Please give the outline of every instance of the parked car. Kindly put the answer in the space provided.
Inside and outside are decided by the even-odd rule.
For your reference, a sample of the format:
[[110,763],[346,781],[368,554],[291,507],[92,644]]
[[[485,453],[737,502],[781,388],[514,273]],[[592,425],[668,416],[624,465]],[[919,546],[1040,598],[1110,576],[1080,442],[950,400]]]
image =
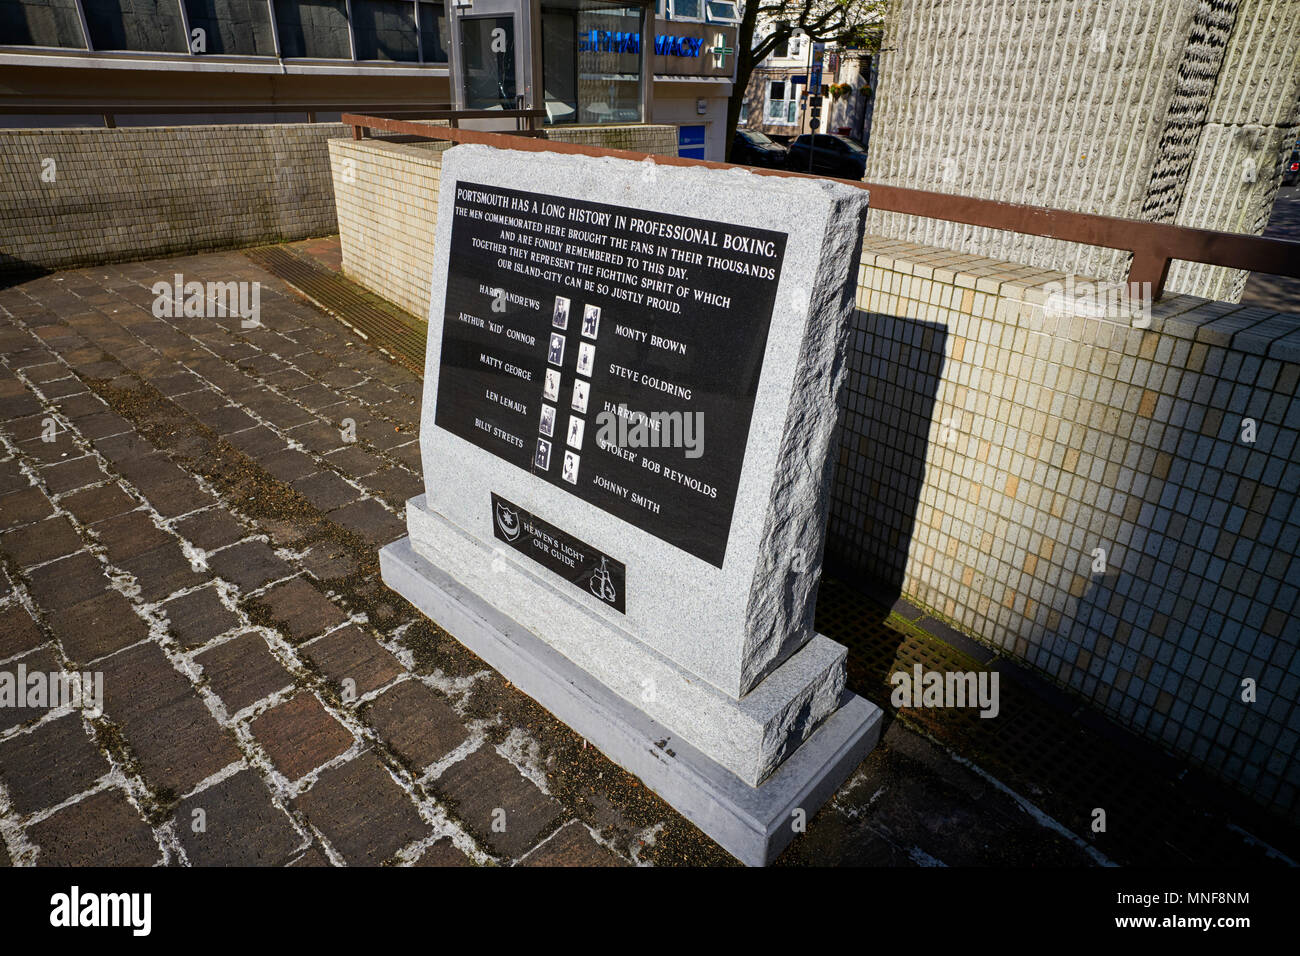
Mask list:
[[861,145],[845,136],[832,134],[802,134],[792,143],[788,150],[786,168],[794,171],[809,172],[849,179],[861,180],[864,176],[867,153]]
[[752,130],[740,129],[736,131],[732,149],[731,162],[738,164],[771,168],[783,168],[786,161],[787,151],[786,147],[774,141],[762,132]]
[[1284,186],[1290,186],[1300,184],[1300,148],[1293,150],[1284,165],[1283,170],[1281,184]]

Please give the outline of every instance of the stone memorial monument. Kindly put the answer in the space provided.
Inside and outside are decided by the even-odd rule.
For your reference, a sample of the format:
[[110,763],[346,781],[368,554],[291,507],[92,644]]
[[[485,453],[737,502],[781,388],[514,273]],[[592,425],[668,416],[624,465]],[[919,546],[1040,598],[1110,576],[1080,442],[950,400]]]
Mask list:
[[814,632],[813,621],[830,487],[832,438],[867,197],[862,189],[823,180],[762,176],[746,172],[459,145],[444,153],[420,437],[426,493],[407,503],[408,536],[381,551],[382,579],[457,639],[657,793],[741,861],[769,863],[873,747],[879,735],[880,709],[845,690],[845,648]]

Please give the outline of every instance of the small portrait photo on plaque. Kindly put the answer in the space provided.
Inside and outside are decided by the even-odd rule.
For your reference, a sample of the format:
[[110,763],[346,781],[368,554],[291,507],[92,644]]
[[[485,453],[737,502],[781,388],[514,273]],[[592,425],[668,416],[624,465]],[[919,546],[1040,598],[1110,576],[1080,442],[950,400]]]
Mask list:
[[585,425],[584,420],[576,416],[570,416],[567,435],[567,444],[574,449],[581,450]]
[[601,311],[600,307],[588,304],[584,307],[584,311],[581,332],[582,336],[592,339],[597,338],[599,324]]
[[560,329],[567,329],[570,305],[569,298],[557,296],[555,300],[553,312],[553,326]]
[[547,369],[544,384],[544,396],[546,400],[554,402],[558,400],[561,382],[561,372],[555,369]]
[[553,365],[562,366],[565,347],[565,337],[558,333],[551,333],[548,355],[548,362]]
[[542,408],[539,428],[542,434],[548,437],[553,436],[556,417],[556,407],[544,404]]
[[563,464],[562,477],[571,484],[576,484],[577,481],[580,459],[578,455],[570,451],[566,451]]
[[582,375],[586,376],[590,376],[594,365],[595,346],[588,343],[584,343],[580,345],[577,363],[577,372]]
[[535,467],[540,470],[549,470],[549,463],[551,455],[551,443],[545,439],[539,439],[538,442],[534,460]]
[[589,382],[578,380],[574,385],[573,396],[571,406],[573,410],[585,414],[588,408],[590,384]]

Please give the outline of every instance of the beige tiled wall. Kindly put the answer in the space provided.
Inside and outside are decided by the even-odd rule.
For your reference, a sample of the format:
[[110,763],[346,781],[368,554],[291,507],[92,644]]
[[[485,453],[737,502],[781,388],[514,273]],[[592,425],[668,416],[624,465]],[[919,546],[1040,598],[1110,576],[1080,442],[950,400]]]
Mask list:
[[[374,139],[335,139],[330,141],[333,186],[345,274],[417,316],[427,317],[432,276],[433,248],[442,152],[452,143],[398,143]],[[548,139],[641,152],[677,155],[676,127],[659,125],[587,127],[548,130]]]
[[0,274],[71,267],[99,262],[136,260],[224,247],[252,245],[333,233],[334,207],[329,185],[327,138],[340,136],[345,128],[334,123],[176,127],[0,130],[0,258]]
[[352,279],[422,319],[428,316],[442,151],[452,144],[444,143],[405,144],[373,140],[332,139],[329,144],[335,202],[341,244],[343,271]]
[[[1046,295],[1065,276],[890,239],[867,237],[861,268],[827,554],[832,564],[899,591],[990,645],[1027,662],[1113,717],[1294,818],[1300,810],[1300,706],[1300,630],[1294,621],[1300,585],[1300,465],[1296,453],[1300,430],[1300,317],[1185,296],[1169,297],[1154,309],[1147,330],[1122,317],[1082,315]],[[1257,684],[1257,701],[1243,701],[1243,681]],[[1243,441],[1247,418],[1254,421],[1254,442]]]

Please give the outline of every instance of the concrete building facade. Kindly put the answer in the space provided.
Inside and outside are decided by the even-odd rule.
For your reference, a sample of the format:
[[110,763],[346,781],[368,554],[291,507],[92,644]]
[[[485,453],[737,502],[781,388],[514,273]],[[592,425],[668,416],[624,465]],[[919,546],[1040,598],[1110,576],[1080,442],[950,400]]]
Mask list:
[[[873,139],[865,180],[984,198],[1236,232],[1261,233],[1278,187],[1284,148],[1295,141],[1300,118],[1300,0],[1118,0],[1105,4],[1078,4],[1064,0],[903,0],[892,5],[885,26]],[[885,235],[1107,280],[1125,276],[1129,254],[931,220],[876,213],[871,229]],[[1220,300],[1239,301],[1246,275],[1240,271],[1175,263],[1167,288]]]

